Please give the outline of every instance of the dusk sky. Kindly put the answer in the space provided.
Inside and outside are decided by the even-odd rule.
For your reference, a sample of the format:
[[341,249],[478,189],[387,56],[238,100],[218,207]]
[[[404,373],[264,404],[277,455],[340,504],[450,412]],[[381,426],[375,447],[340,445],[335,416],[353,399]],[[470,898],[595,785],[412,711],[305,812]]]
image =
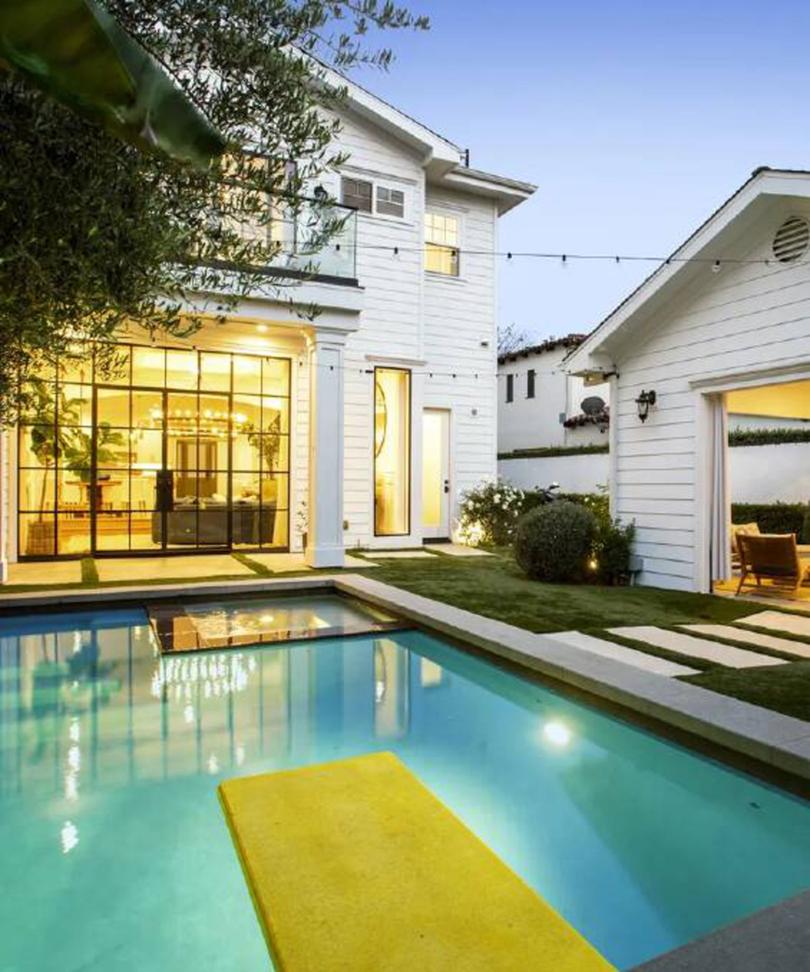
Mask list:
[[[354,75],[359,82],[471,152],[472,166],[538,184],[536,196],[500,221],[501,249],[644,254],[668,254],[760,164],[810,169],[807,98],[810,9],[806,3],[656,2],[481,3],[468,0],[427,0],[410,8],[430,15],[433,28],[427,33],[382,36],[398,55],[389,75],[363,70]],[[500,319],[539,337],[591,329],[652,269],[653,264],[629,265],[575,263],[566,267],[525,259],[501,267]]]

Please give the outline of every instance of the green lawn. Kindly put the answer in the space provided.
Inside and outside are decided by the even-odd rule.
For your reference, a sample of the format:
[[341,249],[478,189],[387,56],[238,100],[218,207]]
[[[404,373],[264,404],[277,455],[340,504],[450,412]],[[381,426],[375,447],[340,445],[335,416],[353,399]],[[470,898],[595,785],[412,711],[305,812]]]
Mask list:
[[[603,629],[617,626],[650,625],[667,628],[693,622],[728,623],[762,609],[761,605],[712,596],[640,587],[611,588],[583,585],[557,585],[528,581],[508,555],[497,555],[490,558],[454,558],[438,555],[435,560],[385,560],[371,575],[374,579],[539,633],[548,633],[574,629],[618,641]],[[630,646],[689,664],[701,672],[684,679],[709,689],[810,721],[810,661],[791,662],[781,666],[734,670],[627,641]]]
[[604,628],[623,625],[648,625],[669,626],[696,621],[729,622],[762,608],[718,597],[640,587],[610,587],[546,584],[528,580],[510,557],[499,555],[488,558],[438,556],[433,560],[386,560],[370,577],[490,617],[537,632],[545,633],[573,629],[595,633]]

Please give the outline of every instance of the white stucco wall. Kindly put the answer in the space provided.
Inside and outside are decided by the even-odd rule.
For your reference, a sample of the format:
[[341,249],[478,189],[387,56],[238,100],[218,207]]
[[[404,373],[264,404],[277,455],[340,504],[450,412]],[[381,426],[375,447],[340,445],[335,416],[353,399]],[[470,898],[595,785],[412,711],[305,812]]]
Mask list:
[[599,487],[608,485],[609,457],[605,452],[593,454],[501,460],[498,463],[498,473],[500,477],[523,489],[547,486],[553,482],[558,482],[562,492],[573,493],[595,493]]
[[[787,502],[810,503],[810,443],[783,443],[766,446],[740,446],[729,449],[731,500],[736,503],[768,503]],[[609,454],[581,455],[502,460],[498,461],[498,476],[521,488],[528,489],[557,481],[564,492],[593,492],[609,482]]]
[[793,502],[810,503],[810,443],[781,443],[772,445],[735,447],[729,450],[729,466],[732,502],[749,503]]

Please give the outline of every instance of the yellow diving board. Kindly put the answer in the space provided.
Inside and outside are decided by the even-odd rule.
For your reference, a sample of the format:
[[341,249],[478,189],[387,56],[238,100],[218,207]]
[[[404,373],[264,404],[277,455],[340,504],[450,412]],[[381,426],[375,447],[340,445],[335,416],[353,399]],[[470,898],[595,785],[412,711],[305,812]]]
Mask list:
[[577,931],[535,893],[445,807],[392,753],[378,753],[321,765],[226,781],[219,788],[220,798],[264,934],[277,969],[286,972],[476,972],[586,972],[613,968]]

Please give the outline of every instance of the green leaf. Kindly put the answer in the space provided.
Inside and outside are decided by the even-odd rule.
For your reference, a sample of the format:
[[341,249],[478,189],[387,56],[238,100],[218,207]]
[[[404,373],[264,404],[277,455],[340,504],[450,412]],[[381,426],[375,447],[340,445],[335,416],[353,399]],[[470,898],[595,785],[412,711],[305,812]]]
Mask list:
[[79,113],[98,122],[120,138],[146,151],[160,151],[175,159],[205,168],[226,149],[225,140],[154,58],[118,24],[106,10],[92,0],[6,0],[0,7],[0,53],[10,66],[47,93]]

